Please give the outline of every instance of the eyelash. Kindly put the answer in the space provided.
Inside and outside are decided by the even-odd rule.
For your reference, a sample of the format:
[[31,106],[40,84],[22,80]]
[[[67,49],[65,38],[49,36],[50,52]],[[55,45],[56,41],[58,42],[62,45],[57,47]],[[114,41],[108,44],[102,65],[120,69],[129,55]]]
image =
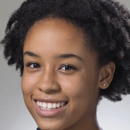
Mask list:
[[[75,67],[71,65],[67,64],[66,65],[62,65],[62,67],[60,69],[64,67],[64,69],[65,67],[64,71],[75,70],[76,70],[76,67]],[[68,68],[68,70],[65,70],[66,69]]]
[[[77,68],[72,65],[66,64],[67,65],[63,65],[59,68],[62,69],[64,71],[75,70],[77,70],[75,69]],[[26,66],[32,68],[32,69],[36,69],[41,67],[40,64],[34,62],[32,63],[31,61],[29,64],[28,62]],[[64,68],[64,69],[61,68],[65,67]],[[33,64],[33,68],[32,66]]]
[[[41,67],[38,63],[34,63],[30,62],[32,63],[27,63],[27,65],[25,66],[35,69],[36,68],[40,68]],[[31,65],[35,65],[35,67],[31,67]]]

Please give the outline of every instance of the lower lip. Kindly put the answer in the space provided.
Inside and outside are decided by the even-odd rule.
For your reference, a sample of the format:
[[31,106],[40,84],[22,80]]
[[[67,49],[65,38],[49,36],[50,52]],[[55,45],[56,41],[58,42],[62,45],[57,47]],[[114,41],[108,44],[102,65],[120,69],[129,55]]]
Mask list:
[[36,102],[37,101],[33,101],[35,109],[38,114],[39,115],[45,117],[54,117],[59,115],[64,112],[67,106],[67,104],[64,106],[57,109],[52,109],[48,110],[40,109],[42,108],[38,106]]

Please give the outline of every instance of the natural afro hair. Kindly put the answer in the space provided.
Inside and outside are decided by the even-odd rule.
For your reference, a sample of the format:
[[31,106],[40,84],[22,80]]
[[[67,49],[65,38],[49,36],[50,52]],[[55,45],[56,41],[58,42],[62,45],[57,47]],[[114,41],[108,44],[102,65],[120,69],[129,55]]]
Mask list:
[[103,96],[113,101],[121,101],[121,94],[130,94],[130,23],[129,19],[130,19],[130,12],[117,2],[110,0],[26,0],[19,9],[14,12],[10,18],[6,28],[5,35],[4,39],[0,43],[4,45],[4,55],[7,60],[9,65],[15,64],[17,69],[21,69],[21,76],[24,68],[23,63],[23,46],[26,35],[28,31],[34,23],[40,20],[50,17],[55,18],[59,18],[69,22],[78,27],[82,30],[85,35],[89,36],[90,40],[90,45],[94,51],[96,51],[98,55],[98,61],[100,66],[105,65],[111,61],[115,63],[116,67],[114,77],[110,85],[107,89],[103,90],[101,88],[99,96],[100,98]]

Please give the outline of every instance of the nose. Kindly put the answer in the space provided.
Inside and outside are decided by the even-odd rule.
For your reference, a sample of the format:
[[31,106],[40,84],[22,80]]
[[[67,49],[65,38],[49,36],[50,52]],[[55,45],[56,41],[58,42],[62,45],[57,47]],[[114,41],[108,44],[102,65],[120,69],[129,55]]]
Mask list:
[[56,82],[56,78],[55,74],[52,74],[52,72],[45,72],[42,74],[41,75],[37,84],[37,88],[41,91],[46,93],[50,93],[48,94],[53,93],[54,93],[60,90],[61,88],[57,81]]

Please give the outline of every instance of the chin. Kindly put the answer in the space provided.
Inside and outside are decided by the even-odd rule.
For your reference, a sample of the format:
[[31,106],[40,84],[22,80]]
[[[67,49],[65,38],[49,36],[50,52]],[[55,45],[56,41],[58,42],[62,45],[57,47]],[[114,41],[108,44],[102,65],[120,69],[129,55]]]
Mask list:
[[[55,119],[54,121],[50,121],[49,119],[46,119],[46,121],[43,120],[41,121],[41,120],[37,121],[35,120],[39,128],[42,130],[63,130],[63,129],[66,129],[67,126],[67,124],[64,124],[63,122],[60,121],[60,122],[56,121]],[[48,120],[48,121],[47,121]]]

